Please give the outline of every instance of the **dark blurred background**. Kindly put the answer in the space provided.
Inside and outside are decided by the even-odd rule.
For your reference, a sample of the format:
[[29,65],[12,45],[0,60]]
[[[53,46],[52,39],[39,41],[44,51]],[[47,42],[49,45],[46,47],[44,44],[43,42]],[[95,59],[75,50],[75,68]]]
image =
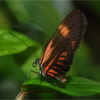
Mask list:
[[[72,11],[76,9],[83,11],[87,18],[87,28],[86,33],[84,37],[84,39],[80,47],[75,54],[73,61],[73,65],[71,66],[71,70],[66,74],[69,76],[76,76],[83,77],[94,80],[100,82],[100,52],[99,54],[100,48],[100,1],[73,1],[75,0],[67,1],[61,1],[57,0],[51,1],[16,1],[2,0],[4,1],[0,1],[0,29],[12,30],[20,32],[23,34],[27,35],[27,36],[41,45],[39,48],[32,48],[37,55],[40,56],[40,52],[41,52],[44,41],[48,38],[48,40],[49,40],[56,29],[63,19],[64,18]],[[33,69],[32,66],[33,61],[34,63],[35,57],[31,55],[30,51],[26,50],[22,52],[17,54],[6,56],[1,56],[0,59],[0,99],[14,99],[20,91],[20,87],[21,85],[24,81],[29,71]],[[34,93],[36,94],[31,94],[24,98],[33,99],[99,99],[100,95],[83,96],[79,97],[70,96],[65,94],[59,93]],[[31,78],[38,77],[32,73],[29,78]],[[34,69],[38,71],[38,67]]]

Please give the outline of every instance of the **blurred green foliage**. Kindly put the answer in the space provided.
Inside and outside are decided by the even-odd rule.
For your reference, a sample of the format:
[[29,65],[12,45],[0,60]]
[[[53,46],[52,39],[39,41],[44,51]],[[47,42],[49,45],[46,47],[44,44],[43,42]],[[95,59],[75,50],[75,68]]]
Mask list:
[[[100,82],[100,53],[99,55],[100,47],[100,38],[99,40],[100,34],[100,12],[100,1],[22,1],[10,1],[2,0],[4,1],[0,1],[0,56],[0,99],[12,99],[16,97],[20,90],[21,85],[25,80],[29,71],[34,70],[38,72],[38,67],[34,68],[32,68],[32,64],[35,60],[36,59],[35,55],[30,52],[24,44],[23,44],[17,39],[9,34],[8,31],[10,31],[24,41],[38,56],[39,57],[41,56],[41,52],[43,44],[46,39],[50,39],[53,34],[60,23],[66,15],[70,12],[75,9],[79,9],[84,12],[86,16],[88,21],[87,32],[86,32],[84,40],[75,54],[73,61],[73,65],[72,65],[70,70],[67,74],[67,75],[72,76],[76,76],[88,78]],[[37,93],[30,95],[25,98],[44,99],[78,99],[92,99],[90,98],[99,99],[100,95],[81,96],[79,97],[70,96],[65,94],[59,93]],[[32,79],[38,77],[35,73],[30,73],[30,78]],[[43,48],[44,49],[46,45],[48,42],[47,41],[45,45]]]

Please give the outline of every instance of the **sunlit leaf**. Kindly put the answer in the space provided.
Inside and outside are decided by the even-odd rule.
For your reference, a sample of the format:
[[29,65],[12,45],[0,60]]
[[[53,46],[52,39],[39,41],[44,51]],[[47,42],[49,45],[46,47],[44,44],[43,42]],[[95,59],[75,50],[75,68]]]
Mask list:
[[12,31],[10,32],[19,38],[27,44],[27,45],[26,47],[25,44],[24,45],[21,41],[10,34],[9,33],[7,30],[0,29],[0,56],[7,55],[9,55],[21,52],[25,50],[26,48],[27,50],[27,46],[29,47],[34,46],[38,46],[36,42],[33,41],[26,36],[18,32]]

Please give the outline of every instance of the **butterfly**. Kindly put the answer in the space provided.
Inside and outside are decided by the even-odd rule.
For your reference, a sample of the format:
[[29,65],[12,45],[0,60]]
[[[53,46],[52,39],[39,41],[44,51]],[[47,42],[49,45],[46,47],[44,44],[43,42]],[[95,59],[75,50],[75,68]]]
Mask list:
[[64,83],[68,80],[66,78],[65,76],[66,72],[68,72],[70,68],[70,65],[72,65],[72,62],[75,51],[77,50],[82,40],[85,33],[87,24],[87,20],[84,14],[84,13],[77,9],[77,10],[72,11],[62,22],[57,29],[46,47],[41,59],[36,59],[36,64],[37,62],[40,72],[40,74],[44,76],[46,75],[56,79]]
[[[72,62],[75,51],[77,50],[82,40],[85,33],[87,24],[87,20],[84,14],[84,13],[77,9],[77,10],[72,11],[69,15],[65,17],[65,18],[62,22],[58,27],[48,44],[47,47],[46,47],[41,59],[36,59],[36,62],[33,63],[33,67],[35,67],[37,62],[40,72],[41,73],[36,72],[31,70],[32,72],[46,76],[46,75],[56,79],[64,83],[67,81],[65,76],[66,74],[66,72],[68,72],[70,68],[70,65],[72,65]],[[8,31],[9,33],[24,43],[36,56],[38,58],[36,54],[19,38],[10,32]]]

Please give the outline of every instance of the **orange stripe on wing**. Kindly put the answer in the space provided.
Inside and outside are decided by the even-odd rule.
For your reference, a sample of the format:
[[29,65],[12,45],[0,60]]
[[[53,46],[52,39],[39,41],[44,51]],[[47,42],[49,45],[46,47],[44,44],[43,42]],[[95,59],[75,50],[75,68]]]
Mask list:
[[62,64],[64,63],[58,62],[55,64],[64,65]]
[[54,75],[48,72],[47,74],[51,76],[52,77],[56,77]]
[[65,60],[67,58],[63,57],[59,57],[58,60],[58,61],[61,60]]
[[49,72],[56,74],[58,73],[52,69],[50,69]]
[[61,69],[59,67],[53,66],[54,69]]
[[45,67],[44,68],[44,72],[46,75],[46,73],[48,69],[51,65],[53,62],[53,58],[50,63]]
[[[54,69],[58,69],[61,70],[59,67],[53,66]],[[64,72],[63,69],[62,72]]]

